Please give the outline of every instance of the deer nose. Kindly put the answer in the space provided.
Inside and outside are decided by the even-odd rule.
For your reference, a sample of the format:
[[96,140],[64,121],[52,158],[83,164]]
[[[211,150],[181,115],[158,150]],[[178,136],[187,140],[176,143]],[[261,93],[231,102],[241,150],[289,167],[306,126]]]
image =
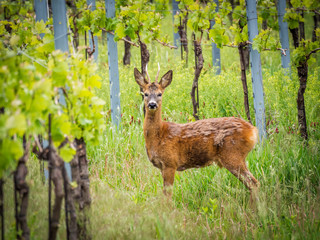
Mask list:
[[150,109],[155,109],[157,106],[158,105],[154,102],[149,102],[148,107]]

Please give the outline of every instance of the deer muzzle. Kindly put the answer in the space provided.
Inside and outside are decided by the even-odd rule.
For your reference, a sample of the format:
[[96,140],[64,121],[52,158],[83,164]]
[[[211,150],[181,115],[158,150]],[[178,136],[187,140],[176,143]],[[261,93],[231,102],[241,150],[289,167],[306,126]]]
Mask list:
[[152,110],[156,109],[157,107],[157,103],[153,101],[150,101],[148,104],[148,108]]

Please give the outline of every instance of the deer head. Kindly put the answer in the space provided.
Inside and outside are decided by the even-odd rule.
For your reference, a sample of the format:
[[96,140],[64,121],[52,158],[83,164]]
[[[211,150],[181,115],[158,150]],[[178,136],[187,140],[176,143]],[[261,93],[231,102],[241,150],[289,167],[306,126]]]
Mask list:
[[144,96],[144,102],[147,109],[152,112],[156,111],[161,106],[162,100],[162,95],[166,87],[167,87],[171,84],[173,71],[169,70],[166,74],[165,73],[158,84],[157,80],[159,72],[158,73],[155,82],[151,83],[149,78],[148,80],[141,74],[137,68],[136,69],[135,67],[134,72],[135,79],[138,85],[142,88]]

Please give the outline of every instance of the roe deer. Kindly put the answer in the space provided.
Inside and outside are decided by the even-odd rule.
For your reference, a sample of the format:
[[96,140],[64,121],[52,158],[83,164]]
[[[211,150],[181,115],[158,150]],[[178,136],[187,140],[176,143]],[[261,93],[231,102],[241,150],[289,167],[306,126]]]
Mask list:
[[[148,80],[135,67],[134,72],[135,79],[138,84],[143,90],[146,113],[143,127],[147,154],[149,159],[153,165],[161,170],[164,184],[164,193],[167,194],[167,187],[173,186],[175,172],[193,168],[205,167],[215,163],[220,167],[225,167],[236,177],[250,190],[258,188],[259,183],[251,173],[246,166],[245,159],[256,143],[258,138],[258,132],[256,127],[241,119],[233,117],[214,118],[201,120],[194,122],[183,124],[162,121],[161,114],[162,95],[166,87],[170,85],[173,74],[172,70],[168,71],[161,79],[159,83],[157,81],[159,70],[155,82],[151,83],[148,73]],[[171,190],[169,194],[171,196]]]

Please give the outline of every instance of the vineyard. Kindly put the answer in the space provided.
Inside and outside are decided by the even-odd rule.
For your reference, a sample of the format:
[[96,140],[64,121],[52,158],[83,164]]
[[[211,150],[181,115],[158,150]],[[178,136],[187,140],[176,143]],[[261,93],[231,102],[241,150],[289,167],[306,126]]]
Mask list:
[[[268,239],[320,239],[320,2],[315,0],[257,0],[215,0],[209,1],[171,0],[132,0],[126,1],[102,0],[23,0],[15,1],[1,0],[0,6],[0,207],[1,239]],[[259,142],[245,159],[250,171],[261,184],[255,196],[226,169],[214,165],[204,168],[197,168],[176,172],[171,196],[164,194],[162,174],[148,159],[143,127],[146,113],[143,91],[135,81],[135,68],[139,69],[144,79],[159,79],[171,69],[173,73],[172,84],[165,89],[162,98],[162,120],[176,123],[189,123],[211,118],[239,117],[255,125],[259,131]]]

